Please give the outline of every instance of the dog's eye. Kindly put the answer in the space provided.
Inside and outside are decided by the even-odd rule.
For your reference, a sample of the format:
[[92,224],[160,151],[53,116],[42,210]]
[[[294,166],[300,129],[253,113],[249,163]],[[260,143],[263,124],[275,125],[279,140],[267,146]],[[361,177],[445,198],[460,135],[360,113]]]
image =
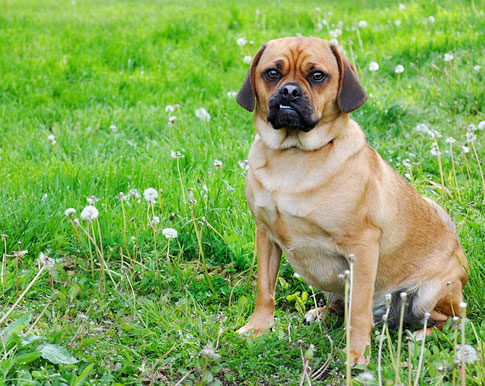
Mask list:
[[310,77],[312,81],[317,83],[321,82],[326,79],[327,75],[323,72],[321,71],[314,71],[310,76]]
[[270,80],[276,80],[280,78],[280,74],[277,70],[273,69],[270,69],[265,72],[266,77]]

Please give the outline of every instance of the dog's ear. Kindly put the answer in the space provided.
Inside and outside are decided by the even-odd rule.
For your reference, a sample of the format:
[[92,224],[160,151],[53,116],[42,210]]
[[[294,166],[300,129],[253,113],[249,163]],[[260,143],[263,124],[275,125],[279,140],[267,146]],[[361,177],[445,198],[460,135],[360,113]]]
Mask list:
[[242,107],[251,112],[254,110],[255,104],[255,70],[262,54],[265,48],[264,44],[258,51],[254,57],[252,63],[251,67],[244,81],[242,86],[237,95],[237,101]]
[[365,91],[360,84],[356,72],[345,55],[340,47],[332,44],[331,47],[333,53],[336,57],[339,69],[339,80],[338,97],[337,101],[339,107],[342,112],[349,113],[359,108],[367,101],[368,97]]

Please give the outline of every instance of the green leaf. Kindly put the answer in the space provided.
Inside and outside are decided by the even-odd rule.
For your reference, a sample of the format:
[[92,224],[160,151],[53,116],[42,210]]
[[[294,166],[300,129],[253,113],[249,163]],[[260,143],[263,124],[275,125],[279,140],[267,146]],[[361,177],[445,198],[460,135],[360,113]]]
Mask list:
[[69,290],[69,291],[68,295],[71,302],[76,298],[81,289],[79,285],[74,283]]
[[88,376],[91,372],[93,370],[94,364],[90,364],[84,369],[80,375],[71,382],[71,386],[78,386],[82,385],[87,378]]
[[55,364],[74,364],[79,361],[71,355],[66,349],[58,345],[54,344],[43,344],[38,348],[41,353],[43,358]]
[[33,351],[33,352],[22,354],[15,357],[14,360],[16,364],[27,364],[34,361],[39,358],[40,358],[41,354],[41,352],[37,351]]

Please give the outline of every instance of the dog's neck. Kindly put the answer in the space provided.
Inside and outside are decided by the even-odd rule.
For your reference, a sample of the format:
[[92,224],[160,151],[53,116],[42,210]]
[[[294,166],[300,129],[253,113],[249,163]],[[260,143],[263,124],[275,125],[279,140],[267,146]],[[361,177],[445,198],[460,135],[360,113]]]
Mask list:
[[341,114],[333,120],[328,122],[323,122],[319,124],[313,129],[307,132],[296,130],[291,130],[283,128],[276,131],[269,122],[262,118],[260,114],[255,114],[254,123],[257,131],[266,146],[273,150],[284,150],[293,148],[305,151],[314,151],[322,148],[336,140],[340,137],[346,136],[348,130],[353,129],[355,125],[361,133],[361,131],[356,122],[351,119],[348,114]]

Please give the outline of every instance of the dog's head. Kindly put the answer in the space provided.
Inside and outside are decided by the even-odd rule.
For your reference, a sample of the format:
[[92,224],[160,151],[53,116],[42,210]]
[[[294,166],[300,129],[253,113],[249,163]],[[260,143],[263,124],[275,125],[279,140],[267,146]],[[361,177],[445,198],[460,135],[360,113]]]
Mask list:
[[282,149],[292,147],[298,147],[308,151],[323,145],[329,134],[323,128],[343,114],[347,114],[363,105],[367,99],[367,95],[360,85],[355,72],[341,48],[321,39],[311,38],[283,38],[268,42],[261,47],[255,56],[247,76],[237,98],[238,103],[247,110],[252,111],[256,108],[255,117],[255,125],[258,132],[270,147]]

